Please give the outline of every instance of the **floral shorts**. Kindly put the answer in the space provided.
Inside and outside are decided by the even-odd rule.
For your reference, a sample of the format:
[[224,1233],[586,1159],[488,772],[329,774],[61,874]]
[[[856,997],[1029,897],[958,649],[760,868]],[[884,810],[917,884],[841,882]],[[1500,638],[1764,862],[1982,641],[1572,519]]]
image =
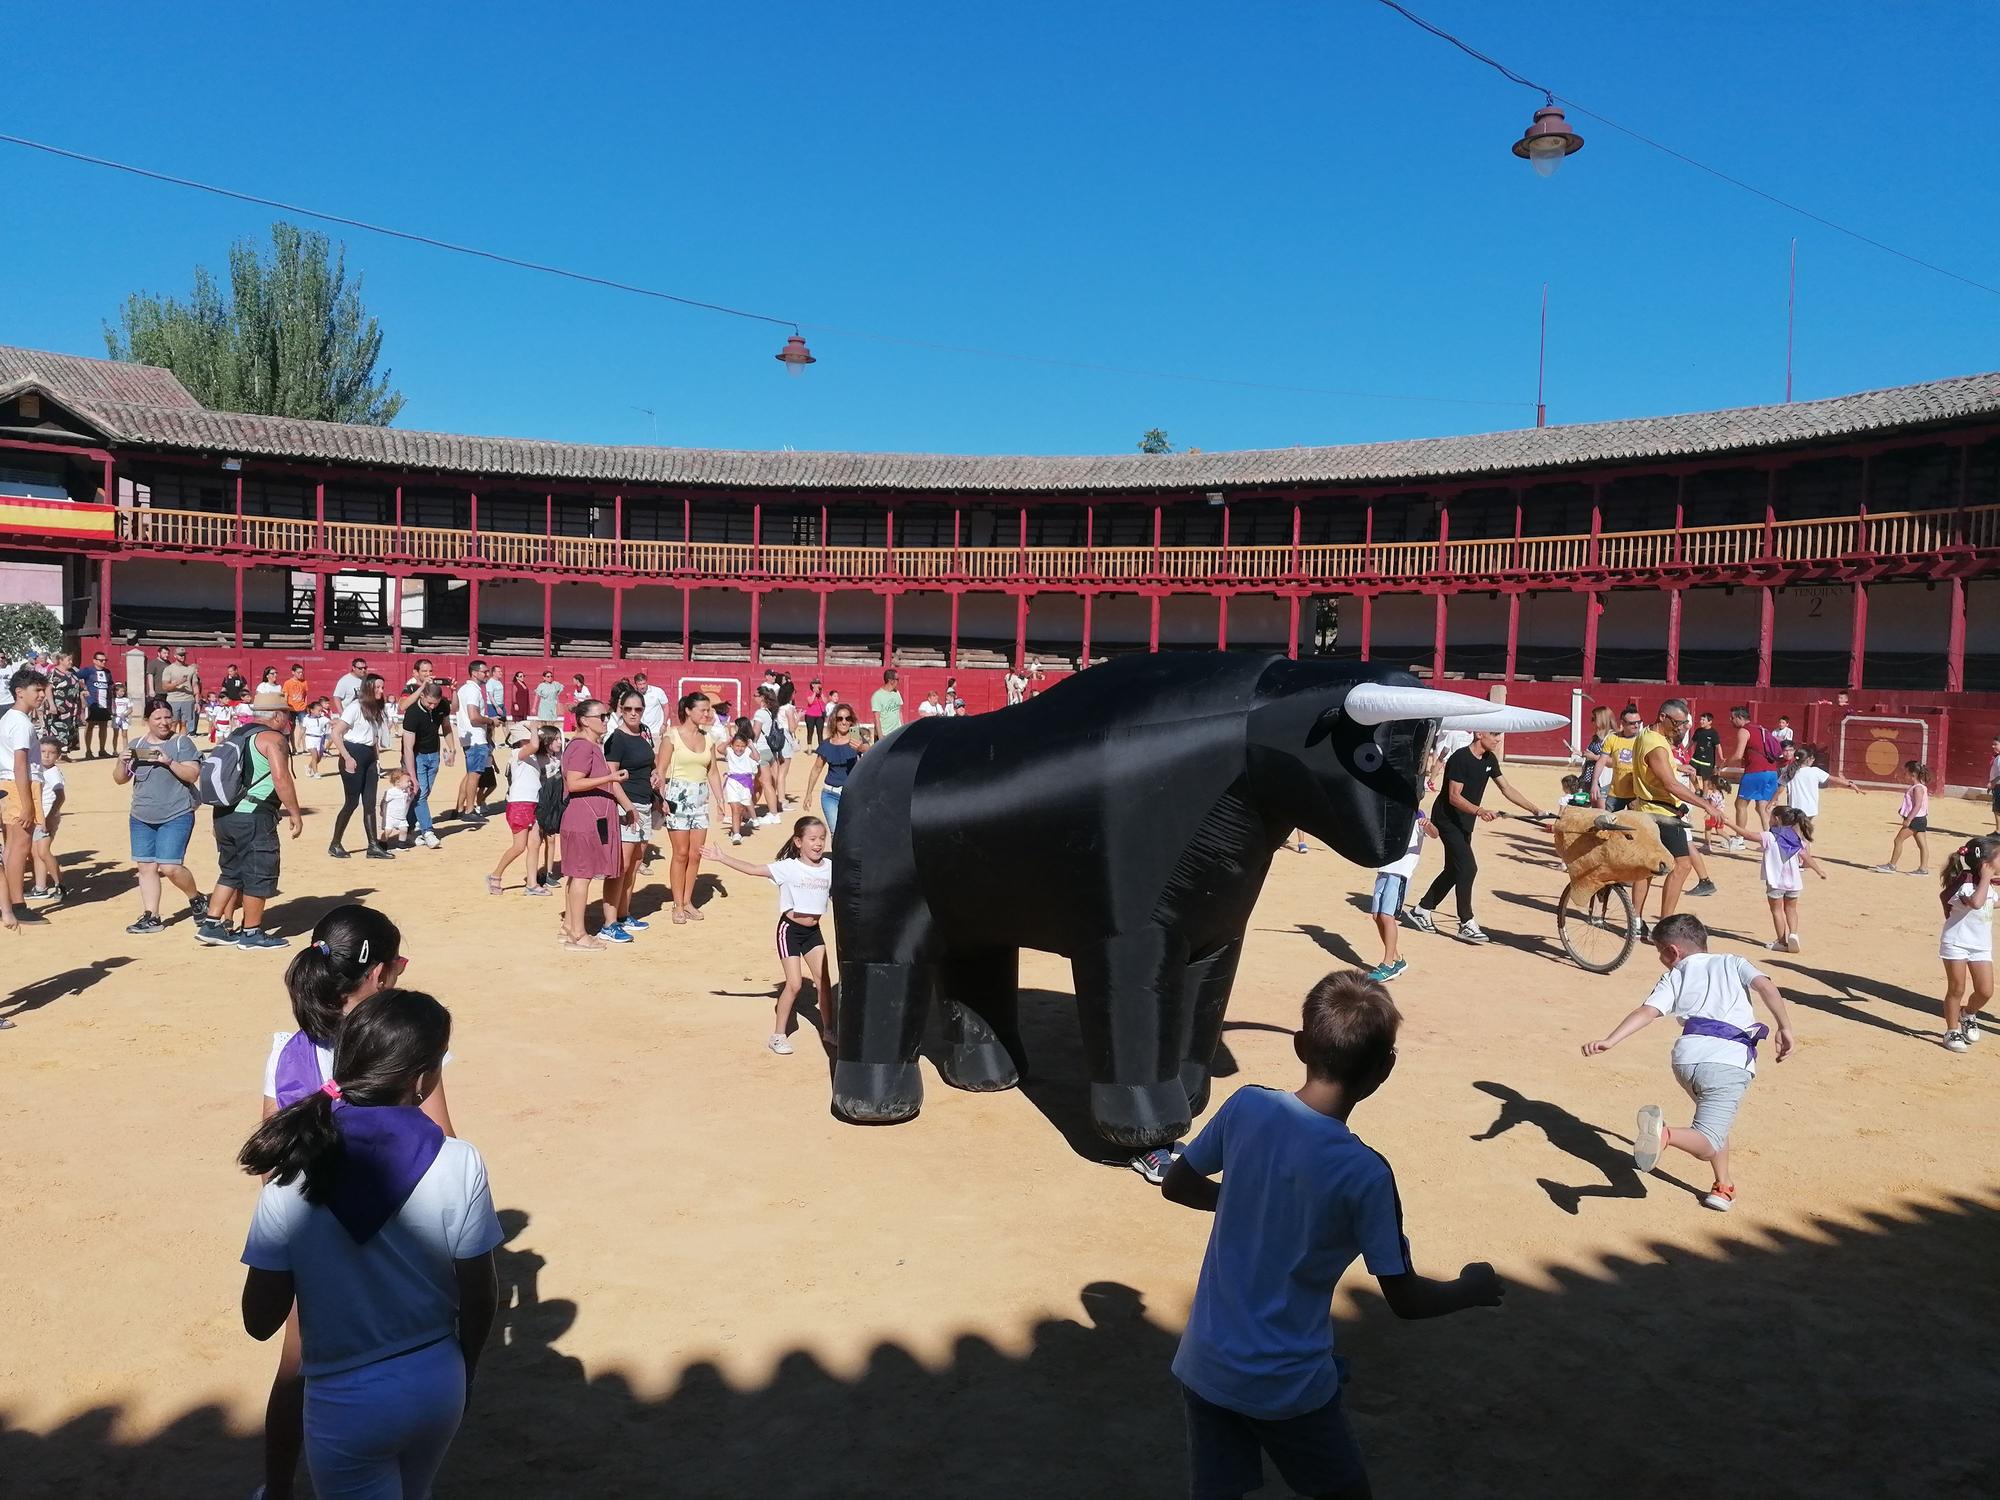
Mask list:
[[671,831],[707,830],[710,825],[709,815],[710,793],[707,781],[668,779],[663,798],[664,826]]

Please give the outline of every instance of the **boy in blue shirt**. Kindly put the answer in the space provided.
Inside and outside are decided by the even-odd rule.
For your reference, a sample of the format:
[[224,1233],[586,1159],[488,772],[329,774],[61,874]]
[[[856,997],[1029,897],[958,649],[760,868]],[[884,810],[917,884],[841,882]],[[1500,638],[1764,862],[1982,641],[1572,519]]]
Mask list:
[[1399,1014],[1382,984],[1352,972],[1328,975],[1307,995],[1294,1048],[1308,1075],[1295,1094],[1250,1085],[1236,1091],[1168,1171],[1161,1191],[1169,1200],[1217,1214],[1173,1372],[1184,1387],[1193,1500],[1233,1500],[1261,1487],[1265,1452],[1294,1491],[1321,1500],[1367,1500],[1367,1471],[1341,1405],[1344,1363],[1335,1357],[1330,1298],[1342,1274],[1357,1256],[1377,1278],[1389,1308],[1400,1318],[1426,1318],[1500,1302],[1504,1291],[1490,1264],[1473,1263],[1451,1282],[1423,1278],[1413,1271],[1392,1169],[1344,1123],[1353,1108],[1383,1085],[1394,1067]]

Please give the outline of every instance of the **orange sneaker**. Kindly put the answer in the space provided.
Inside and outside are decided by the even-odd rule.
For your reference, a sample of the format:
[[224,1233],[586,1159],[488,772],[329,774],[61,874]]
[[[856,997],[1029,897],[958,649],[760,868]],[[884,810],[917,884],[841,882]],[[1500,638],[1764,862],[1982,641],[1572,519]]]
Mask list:
[[1728,1212],[1731,1208],[1737,1191],[1733,1185],[1717,1183],[1701,1200],[1704,1207],[1721,1212]]

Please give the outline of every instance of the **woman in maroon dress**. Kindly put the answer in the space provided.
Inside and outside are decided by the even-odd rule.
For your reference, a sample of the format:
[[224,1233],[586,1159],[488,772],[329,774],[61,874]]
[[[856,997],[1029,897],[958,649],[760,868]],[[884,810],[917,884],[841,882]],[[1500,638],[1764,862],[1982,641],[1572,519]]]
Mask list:
[[604,702],[586,698],[575,707],[577,732],[563,752],[561,764],[568,798],[561,825],[562,871],[565,884],[565,913],[561,936],[564,948],[585,951],[603,951],[611,946],[589,933],[586,925],[591,880],[619,877],[622,870],[617,823],[635,812],[621,787],[626,772],[609,767],[601,747],[609,715]]

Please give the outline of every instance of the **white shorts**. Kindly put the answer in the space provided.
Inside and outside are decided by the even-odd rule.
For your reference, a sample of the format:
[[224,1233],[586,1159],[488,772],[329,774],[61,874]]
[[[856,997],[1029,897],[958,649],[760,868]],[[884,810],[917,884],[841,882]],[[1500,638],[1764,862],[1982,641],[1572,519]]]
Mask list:
[[1775,901],[1790,900],[1797,900],[1802,893],[1798,890],[1785,890],[1767,887],[1766,891],[1767,899]]
[[651,817],[644,817],[631,821],[619,821],[620,843],[637,845],[646,842],[651,833]]
[[1963,962],[1992,964],[1993,954],[1990,947],[1976,948],[1968,945],[1952,942],[1941,942],[1939,953],[1940,959]]
[[748,807],[753,806],[752,790],[733,780],[725,780],[725,804]]
[[405,821],[395,821],[393,822],[385,822],[381,831],[385,836],[393,836],[407,834],[409,830],[409,824]]

